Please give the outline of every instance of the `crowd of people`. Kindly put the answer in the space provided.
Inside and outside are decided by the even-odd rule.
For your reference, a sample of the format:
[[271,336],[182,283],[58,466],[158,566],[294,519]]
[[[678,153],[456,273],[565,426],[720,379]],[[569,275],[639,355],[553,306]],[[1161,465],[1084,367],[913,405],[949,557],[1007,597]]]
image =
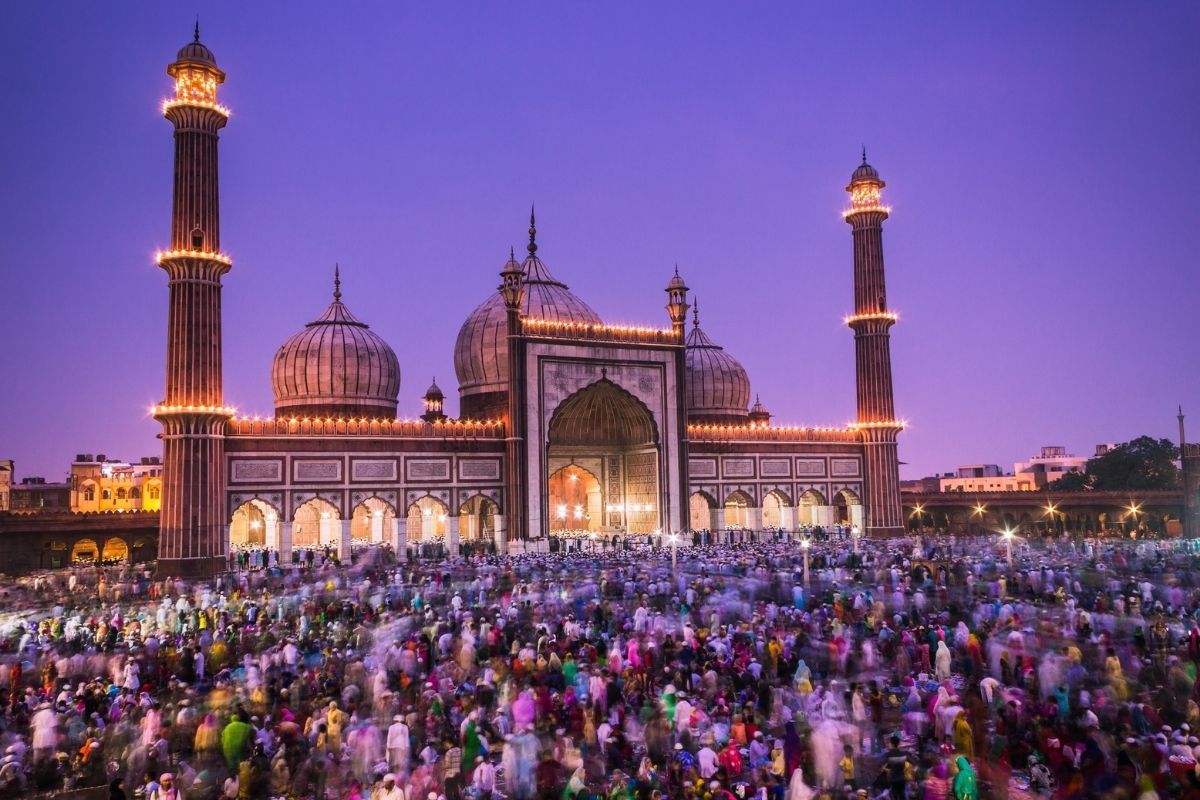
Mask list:
[[1059,538],[1022,542],[1011,559],[998,539],[936,537],[892,540],[814,540],[805,550],[779,536],[757,541],[398,562],[386,546],[359,551],[352,565],[331,558],[231,572],[211,580],[157,579],[147,567],[63,570],[0,583],[0,798],[77,789],[117,800],[203,800],[274,797],[397,800],[512,798],[519,800],[910,798],[969,800],[986,797],[1133,798],[1199,797],[1200,589],[1193,578],[1200,556],[1186,543]]

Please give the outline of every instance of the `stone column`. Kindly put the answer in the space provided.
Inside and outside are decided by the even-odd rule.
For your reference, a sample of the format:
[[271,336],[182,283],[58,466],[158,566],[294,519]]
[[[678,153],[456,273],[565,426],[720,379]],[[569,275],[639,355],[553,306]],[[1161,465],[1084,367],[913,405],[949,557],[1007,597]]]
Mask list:
[[450,557],[455,558],[459,555],[459,520],[458,516],[452,515],[447,517],[447,533],[446,538],[447,552]]
[[794,507],[781,505],[780,510],[780,522],[779,527],[786,531],[792,531],[795,527],[795,511]]
[[337,547],[338,558],[342,563],[347,564],[350,562],[351,554],[351,520],[341,520],[338,532]]
[[392,546],[398,561],[404,563],[408,561],[407,540],[407,519],[398,518],[393,518],[391,535]]
[[292,541],[293,527],[291,522],[284,522],[279,525],[278,552],[278,560],[281,567],[286,567],[291,565],[292,561]]
[[751,530],[756,531],[762,527],[761,516],[761,508],[757,507],[746,507],[746,527]]
[[370,542],[373,544],[384,542],[384,523],[383,512],[379,511],[372,511],[370,521]]
[[505,514],[496,514],[493,516],[494,528],[494,538],[496,550],[498,554],[503,554],[507,552],[507,527]]
[[709,511],[709,522],[708,526],[710,531],[710,541],[715,542],[717,532],[721,526],[721,522],[718,514],[720,509],[712,508]]
[[267,516],[264,522],[264,542],[266,548],[270,549],[279,550],[278,538],[279,534],[279,524],[277,518],[273,516]]

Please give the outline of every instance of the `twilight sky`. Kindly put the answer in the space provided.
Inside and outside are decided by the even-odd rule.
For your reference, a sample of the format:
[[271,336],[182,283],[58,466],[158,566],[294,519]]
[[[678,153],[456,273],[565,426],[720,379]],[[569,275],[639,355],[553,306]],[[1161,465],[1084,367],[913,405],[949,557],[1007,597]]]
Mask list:
[[1196,369],[1195,187],[1200,181],[1200,3],[923,3],[919,4],[685,3],[192,3],[135,3],[6,3],[0,13],[0,54],[7,121],[0,135],[0,260],[4,269],[0,303],[0,457],[16,458],[18,474],[61,478],[77,451],[132,458],[161,452],[147,408],[162,394],[167,288],[151,254],[168,241],[173,140],[157,104],[172,89],[164,67],[190,37],[194,14],[228,79],[220,94],[234,114],[221,142],[223,245],[236,261],[224,291],[225,399],[245,413],[271,413],[270,360],[281,342],[327,306],[334,261],[341,262],[346,305],[395,347],[402,367],[401,416],[413,416],[433,374],[457,406],[451,353],[460,322],[494,288],[510,245],[523,247],[529,204],[537,202],[540,252],[555,275],[611,322],[667,325],[663,288],[675,263],[700,299],[705,330],[744,364],[763,403],[785,424],[844,424],[854,416],[853,341],[840,319],[852,308],[850,233],[840,214],[861,144],[886,181],[893,217],[884,227],[890,303],[902,316],[892,338],[898,412],[912,424],[901,440],[902,476],[914,477],[972,462],[1010,464],[1048,443],[1089,455],[1094,444],[1149,434],[1176,438],[1175,404],[1193,413],[1192,440],[1200,438],[1200,370]]

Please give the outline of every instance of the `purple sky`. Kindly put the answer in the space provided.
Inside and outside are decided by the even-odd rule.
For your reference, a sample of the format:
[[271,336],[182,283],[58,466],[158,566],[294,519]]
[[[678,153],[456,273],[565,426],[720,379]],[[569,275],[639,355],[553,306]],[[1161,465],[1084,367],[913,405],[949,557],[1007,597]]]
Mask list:
[[[894,211],[884,230],[891,304],[902,316],[892,338],[898,411],[912,423],[900,442],[905,478],[982,460],[1007,466],[1047,443],[1089,455],[1094,444],[1143,434],[1176,437],[1175,404],[1193,412],[1192,439],[1200,439],[1200,371],[1196,367],[1195,187],[1200,181],[1200,5],[1193,3],[919,4],[455,4],[451,10],[415,4],[257,3],[200,4],[203,37],[229,75],[221,96],[234,115],[222,138],[223,244],[236,260],[224,290],[226,400],[245,412],[271,413],[270,362],[277,345],[326,307],[334,261],[341,262],[346,304],[396,348],[402,368],[401,416],[415,416],[431,375],[456,399],[451,352],[460,322],[495,286],[510,244],[522,249],[530,201],[537,201],[540,253],[553,272],[611,322],[666,325],[664,286],[675,262],[702,302],[704,329],[748,367],[754,390],[782,424],[843,424],[854,416],[853,337],[840,321],[852,304],[850,228],[841,220],[845,184],[864,142]],[[171,89],[163,68],[190,37],[195,4],[6,3],[0,27],[4,96],[2,226],[0,457],[16,458],[18,475],[62,476],[76,451],[131,457],[160,452],[146,408],[162,395],[167,289],[151,254],[168,241],[172,141],[157,104]]]

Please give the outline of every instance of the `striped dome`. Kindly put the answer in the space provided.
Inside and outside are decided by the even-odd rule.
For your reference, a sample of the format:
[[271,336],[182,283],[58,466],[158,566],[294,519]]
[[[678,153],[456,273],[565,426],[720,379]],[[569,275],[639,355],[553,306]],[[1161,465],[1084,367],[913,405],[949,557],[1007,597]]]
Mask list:
[[342,417],[395,418],[401,374],[396,355],[386,342],[350,313],[340,300],[340,290],[335,289],[334,300],[322,315],[286,341],[274,357],[272,376],[276,415],[282,417]]
[[747,373],[739,362],[710,339],[700,327],[697,313],[693,327],[686,340],[686,376],[689,420],[697,422],[727,423],[746,422],[750,396],[750,386]]
[[[508,367],[507,313],[500,292],[494,292],[471,313],[461,327],[455,346],[454,361],[461,397],[507,391]],[[599,324],[602,320],[586,303],[571,293],[566,285],[556,280],[536,254],[530,254],[519,268],[525,273],[525,297],[521,316],[554,320]]]

